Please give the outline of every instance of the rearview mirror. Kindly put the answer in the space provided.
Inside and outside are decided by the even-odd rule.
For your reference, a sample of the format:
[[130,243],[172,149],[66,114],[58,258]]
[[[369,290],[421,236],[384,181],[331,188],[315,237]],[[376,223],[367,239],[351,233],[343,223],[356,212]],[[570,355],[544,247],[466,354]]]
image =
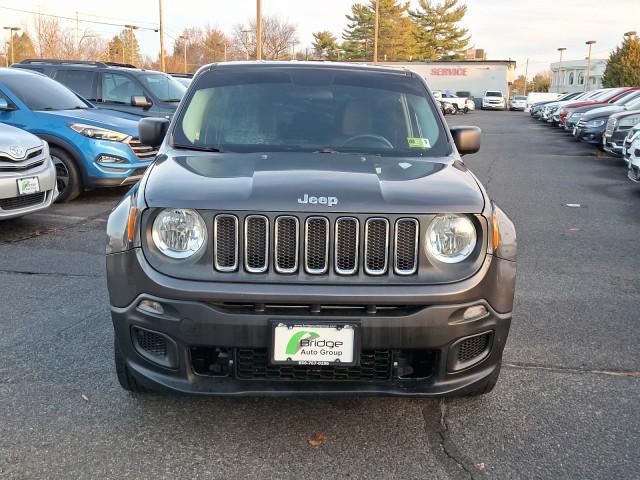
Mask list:
[[147,117],[149,118],[144,118],[139,121],[139,138],[141,143],[153,147],[157,147],[161,145],[167,132],[170,121],[165,118],[161,118]]
[[0,98],[0,111],[6,111],[11,110],[8,103],[6,99],[2,98]]
[[456,127],[451,127],[450,130],[453,140],[460,155],[472,154],[478,152],[480,148],[481,129],[479,127],[471,126],[458,126]]
[[131,99],[131,106],[146,108],[148,108],[152,106],[152,102],[143,95],[138,95],[140,96],[132,96]]

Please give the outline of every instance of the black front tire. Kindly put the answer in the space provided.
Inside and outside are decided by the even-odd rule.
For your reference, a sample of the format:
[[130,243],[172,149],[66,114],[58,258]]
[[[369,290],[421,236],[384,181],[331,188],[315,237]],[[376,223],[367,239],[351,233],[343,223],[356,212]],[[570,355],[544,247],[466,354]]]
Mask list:
[[122,388],[127,391],[135,393],[148,393],[149,389],[139,384],[135,378],[130,373],[117,341],[117,339],[114,339],[114,355],[115,365],[118,381]]
[[457,105],[455,104],[454,103],[452,107],[453,109],[452,114],[455,115],[457,115],[459,113],[459,109]]
[[69,153],[62,149],[55,147],[51,147],[50,154],[56,170],[56,180],[59,193],[55,203],[66,203],[75,199],[82,191],[82,178],[77,165]]

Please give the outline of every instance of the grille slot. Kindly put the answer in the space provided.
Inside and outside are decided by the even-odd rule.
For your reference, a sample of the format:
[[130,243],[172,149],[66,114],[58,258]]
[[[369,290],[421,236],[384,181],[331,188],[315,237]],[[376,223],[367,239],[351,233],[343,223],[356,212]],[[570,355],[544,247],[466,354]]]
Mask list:
[[228,272],[235,271],[238,266],[238,219],[234,215],[224,214],[220,214],[215,217],[214,222],[214,261],[216,270],[223,272]]
[[486,333],[484,334],[470,337],[461,341],[458,347],[457,357],[459,362],[464,363],[468,362],[483,354],[489,345],[491,333]]
[[3,163],[3,157],[0,156],[0,172],[10,172],[23,171],[35,168],[43,165],[45,160],[37,160],[33,162],[29,163],[19,163],[15,162],[7,164],[8,163]]
[[269,229],[269,223],[267,217],[259,215],[249,215],[245,220],[244,242],[245,250],[245,267],[248,272],[253,273],[262,273],[266,271],[268,267]]
[[366,221],[365,230],[365,246],[364,244],[365,255],[364,264],[365,272],[370,275],[383,275],[387,270],[388,265],[389,229],[389,223],[387,219],[383,218],[371,218]]
[[404,218],[396,221],[395,234],[395,247],[394,272],[400,275],[409,275],[415,273],[417,269],[418,237],[418,223],[416,219]]
[[127,142],[133,151],[136,156],[142,160],[148,160],[153,159],[156,155],[158,150],[156,148],[146,145],[142,144],[138,138],[132,138]]
[[0,199],[0,209],[5,210],[16,210],[33,206],[43,203],[45,199],[45,192],[42,192],[11,198]]
[[267,349],[237,349],[236,356],[236,374],[239,379],[262,380],[303,381],[308,380],[323,381],[385,381],[391,379],[392,365],[392,353],[388,350],[366,350],[361,353],[359,359],[359,365],[350,367],[344,366],[288,365],[269,365]]
[[336,219],[335,236],[335,269],[338,274],[347,275],[353,274],[357,271],[358,265],[359,231],[359,222],[356,218],[346,217]]
[[327,272],[328,268],[329,246],[329,220],[323,217],[308,217],[305,223],[305,270],[311,274],[323,274]]
[[295,273],[298,268],[299,234],[299,222],[297,218],[292,216],[281,216],[276,218],[275,223],[275,268],[278,273]]

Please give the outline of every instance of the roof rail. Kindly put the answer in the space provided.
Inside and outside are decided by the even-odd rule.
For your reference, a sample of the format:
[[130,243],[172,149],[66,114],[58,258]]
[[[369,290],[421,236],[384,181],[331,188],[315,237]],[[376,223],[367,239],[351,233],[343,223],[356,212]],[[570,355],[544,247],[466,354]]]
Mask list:
[[35,58],[33,59],[25,59],[20,62],[22,64],[48,64],[71,65],[86,65],[98,67],[114,67],[137,68],[135,65],[126,63],[112,62],[97,61],[75,60],[49,59],[41,58]]
[[108,66],[105,62],[95,61],[73,60],[49,59],[43,59],[38,58],[34,59],[25,59],[20,62],[22,64],[70,64],[89,65],[99,67],[104,67]]

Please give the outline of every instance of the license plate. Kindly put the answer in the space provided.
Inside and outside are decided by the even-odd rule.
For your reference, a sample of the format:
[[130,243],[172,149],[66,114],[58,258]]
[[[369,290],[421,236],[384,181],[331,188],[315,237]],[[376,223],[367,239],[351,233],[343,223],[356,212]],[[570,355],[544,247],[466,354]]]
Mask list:
[[27,178],[22,178],[17,180],[18,191],[19,195],[26,195],[36,193],[40,191],[39,181],[37,177],[31,177]]
[[272,364],[317,365],[333,365],[337,364],[347,366],[357,364],[356,352],[357,330],[357,324],[327,323],[317,323],[275,322],[273,328],[273,340],[271,358]]

